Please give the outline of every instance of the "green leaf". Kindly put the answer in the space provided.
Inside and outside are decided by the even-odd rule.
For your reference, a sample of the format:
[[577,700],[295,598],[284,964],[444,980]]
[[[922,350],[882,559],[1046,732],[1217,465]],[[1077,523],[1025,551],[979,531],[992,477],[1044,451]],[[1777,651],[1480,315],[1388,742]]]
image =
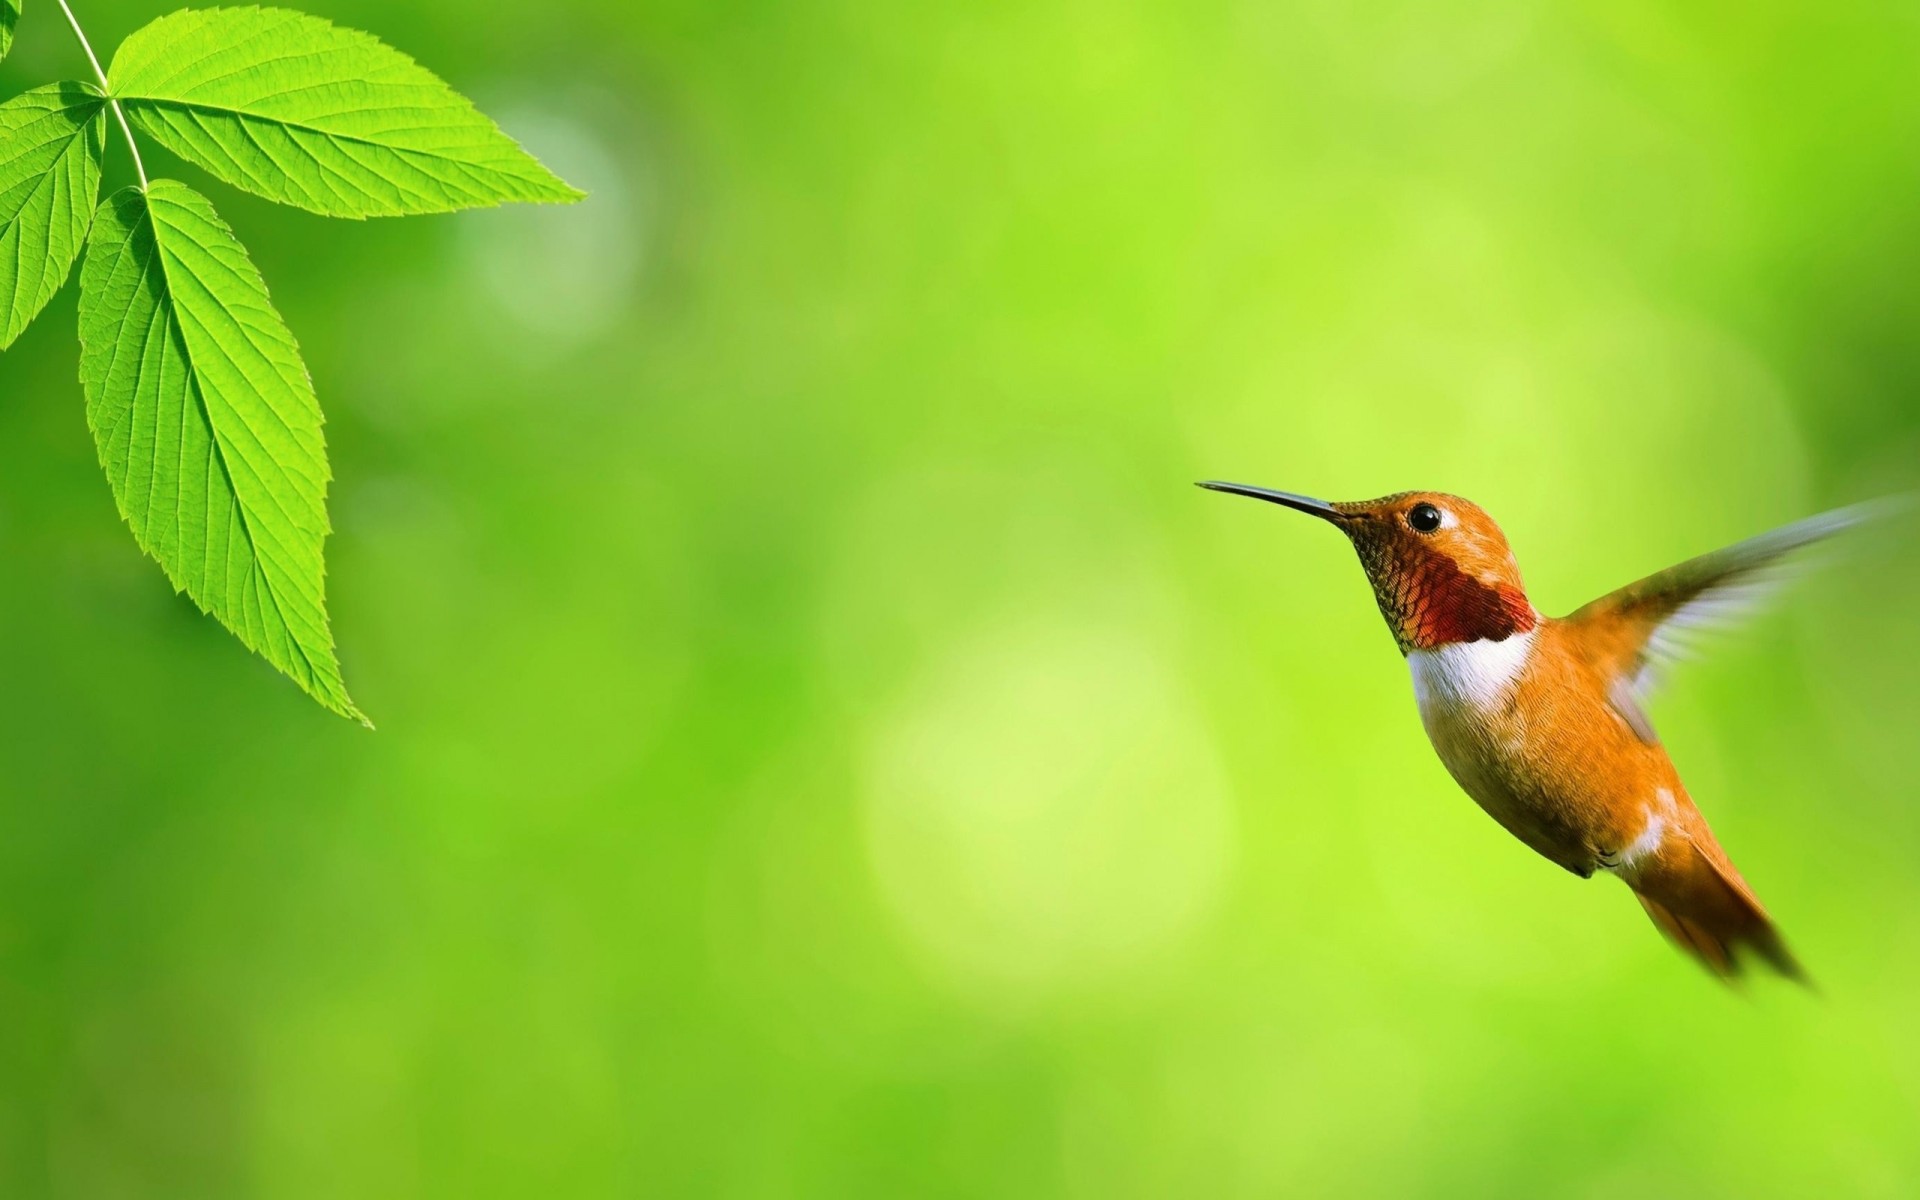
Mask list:
[[172,583],[331,710],[363,720],[343,689],[324,603],[322,547],[328,528],[324,499],[329,476],[318,405],[297,348],[246,252],[204,197],[177,181],[154,180],[147,194],[131,187],[106,199],[96,216],[80,281],[81,376],[98,452],[120,510],[143,548],[161,563]]
[[0,0],[0,59],[3,59],[10,50],[21,11],[20,0]]
[[235,186],[279,202],[334,216],[356,217],[441,212],[513,201],[570,202],[582,196],[536,161],[443,81],[376,38],[304,14],[280,9],[220,8],[172,13],[133,33],[119,48],[109,71],[110,89],[135,124],[175,153]]
[[65,281],[85,238],[97,197],[107,104],[97,92],[75,82],[39,87],[0,105],[0,349],[10,346]]

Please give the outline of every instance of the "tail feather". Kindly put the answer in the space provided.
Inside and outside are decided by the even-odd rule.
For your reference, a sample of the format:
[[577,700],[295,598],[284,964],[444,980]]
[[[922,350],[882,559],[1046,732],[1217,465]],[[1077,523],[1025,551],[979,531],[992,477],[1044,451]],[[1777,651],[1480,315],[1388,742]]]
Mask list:
[[1670,839],[1628,882],[1652,921],[1673,943],[1721,979],[1734,980],[1742,973],[1744,952],[1754,952],[1782,976],[1811,985],[1757,899],[1715,844],[1709,851],[1683,836]]

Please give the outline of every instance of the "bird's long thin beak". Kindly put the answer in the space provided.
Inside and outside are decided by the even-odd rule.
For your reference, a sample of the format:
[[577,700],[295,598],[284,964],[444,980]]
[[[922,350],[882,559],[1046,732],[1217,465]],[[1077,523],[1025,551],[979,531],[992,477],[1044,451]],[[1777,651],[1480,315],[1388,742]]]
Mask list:
[[1201,481],[1198,486],[1211,490],[1250,497],[1276,504],[1336,522],[1344,521],[1346,516],[1332,505],[1322,500],[1287,492],[1241,484],[1217,481]]

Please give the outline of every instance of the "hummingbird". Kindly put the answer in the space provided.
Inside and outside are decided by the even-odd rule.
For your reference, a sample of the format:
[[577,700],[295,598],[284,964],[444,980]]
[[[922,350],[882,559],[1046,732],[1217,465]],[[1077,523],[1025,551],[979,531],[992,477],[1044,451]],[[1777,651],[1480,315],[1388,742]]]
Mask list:
[[1369,501],[1335,503],[1261,487],[1207,480],[1202,488],[1259,499],[1320,518],[1344,532],[1359,555],[1380,610],[1408,664],[1423,729],[1452,778],[1496,822],[1536,853],[1583,879],[1603,872],[1622,879],[1661,932],[1715,975],[1732,981],[1752,953],[1789,979],[1807,979],[1755,894],[1731,861],[1690,797],[1642,705],[1661,673],[1686,652],[1688,635],[1739,613],[1791,570],[1794,553],[1867,519],[1877,506],[1862,505],[1818,515],[1679,564],[1607,594],[1562,618],[1544,617],[1530,601],[1508,541],[1491,516],[1469,500],[1440,492],[1411,491]]

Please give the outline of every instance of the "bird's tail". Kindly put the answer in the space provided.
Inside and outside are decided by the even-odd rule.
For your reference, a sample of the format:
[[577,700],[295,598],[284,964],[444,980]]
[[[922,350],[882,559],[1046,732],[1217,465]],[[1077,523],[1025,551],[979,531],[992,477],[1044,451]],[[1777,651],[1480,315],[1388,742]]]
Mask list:
[[1626,880],[1655,924],[1677,946],[1724,980],[1736,979],[1743,969],[1742,955],[1751,950],[1782,975],[1804,984],[1811,984],[1751,890],[1705,831],[1706,847],[1676,830],[1655,855],[1649,855]]

